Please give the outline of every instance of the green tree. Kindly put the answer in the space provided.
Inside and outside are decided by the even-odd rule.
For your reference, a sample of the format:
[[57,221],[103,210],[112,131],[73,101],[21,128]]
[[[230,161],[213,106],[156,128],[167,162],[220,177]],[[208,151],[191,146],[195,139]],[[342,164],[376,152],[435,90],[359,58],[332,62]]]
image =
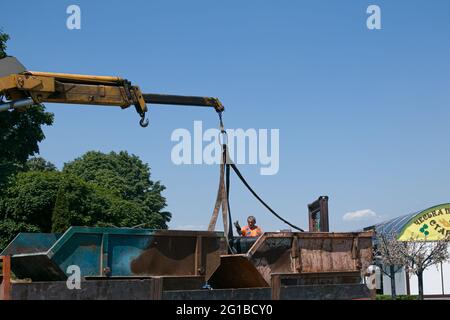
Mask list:
[[25,169],[28,171],[42,171],[46,172],[51,171],[57,171],[57,169],[55,165],[41,157],[33,157],[29,159],[28,159],[25,165]]
[[0,198],[0,251],[20,232],[51,232],[51,216],[59,187],[61,172],[51,172],[31,171],[29,172],[21,172],[11,177],[7,185],[5,185]]
[[9,39],[9,35],[8,35],[4,33],[0,30],[0,59],[6,57],[6,43]]
[[139,226],[151,228],[160,228],[164,224],[164,220],[161,215],[155,214],[149,214],[140,202],[122,199],[110,191],[99,186],[93,183],[87,182],[73,175],[65,174],[65,178],[62,182],[58,192],[52,218],[52,232],[64,232],[69,226],[91,226],[114,227],[128,227]]
[[0,252],[16,237],[18,233],[23,232],[29,232],[33,233],[36,232],[40,232],[39,228],[33,225],[21,222],[17,222],[11,219],[2,219],[0,222]]
[[58,190],[52,216],[52,232],[64,232],[69,226],[94,226],[109,223],[111,219],[108,219],[108,214],[111,203],[111,197],[108,192],[102,190],[93,184],[89,183],[78,177],[69,174],[65,174]]
[[0,186],[4,185],[12,174],[16,173],[22,169],[29,156],[34,154],[39,153],[38,143],[42,141],[45,137],[41,127],[43,125],[51,125],[53,122],[53,114],[46,112],[44,106],[40,105],[36,105],[27,109],[26,112],[20,112],[16,110],[9,112],[0,112],[0,138]]
[[107,188],[122,198],[130,200],[140,199],[144,199],[148,191],[152,189],[153,183],[150,179],[150,170],[147,164],[144,164],[136,155],[129,155],[125,150],[118,153],[114,152],[107,154],[95,151],[89,151],[79,158],[64,165],[63,171],[67,173],[73,174],[87,181],[92,182],[100,186]]
[[[42,141],[45,137],[41,127],[44,125],[51,125],[53,122],[53,114],[46,112],[44,105],[33,105],[25,111],[20,111],[16,110],[9,112],[0,112],[0,187],[6,183],[9,177],[22,169],[29,156],[39,153],[38,143]],[[6,43],[9,38],[7,34],[0,32],[0,58],[6,57]],[[0,102],[3,98],[0,91]]]
[[51,226],[52,212],[55,204],[56,198],[60,185],[61,177],[61,173],[57,171],[53,172],[31,171],[29,172],[21,172],[14,176],[9,182],[0,201],[0,220],[9,219],[17,223],[22,223],[34,226],[41,232],[51,232]]
[[[163,211],[166,206],[166,199],[161,195],[165,188],[159,181],[155,182],[150,179],[150,169],[148,165],[143,163],[136,155],[130,155],[124,151],[118,153],[112,152],[108,154],[94,151],[90,151],[71,162],[64,165],[63,173],[74,175],[103,189],[108,191],[114,196],[110,210],[111,216],[115,217],[114,222],[118,224],[117,226],[132,226],[140,224],[150,228],[167,228],[167,224],[170,220],[171,216],[169,212]],[[133,208],[132,214],[128,211]]]
[[[88,152],[87,154],[66,165],[64,172],[59,172],[54,165],[42,158],[33,158],[26,162],[22,171],[10,177],[0,197],[0,250],[20,232],[64,232],[69,226],[104,226],[127,227],[138,226],[157,229],[166,227],[170,217],[170,213],[162,211],[166,205],[165,199],[161,194],[164,188],[160,183],[151,181],[149,167],[134,155],[130,156],[126,152],[105,154],[94,152]],[[140,177],[142,181],[138,181],[135,177]],[[128,172],[125,168],[129,168],[132,174]],[[141,186],[136,188],[133,184]]]

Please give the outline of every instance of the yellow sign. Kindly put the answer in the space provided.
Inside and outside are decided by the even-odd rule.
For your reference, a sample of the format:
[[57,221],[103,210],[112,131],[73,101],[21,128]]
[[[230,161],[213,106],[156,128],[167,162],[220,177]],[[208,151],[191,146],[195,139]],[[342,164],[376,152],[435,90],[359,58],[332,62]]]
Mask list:
[[417,214],[402,230],[399,235],[399,240],[402,241],[419,240],[434,241],[443,239],[447,237],[450,238],[450,204],[443,204],[428,209]]

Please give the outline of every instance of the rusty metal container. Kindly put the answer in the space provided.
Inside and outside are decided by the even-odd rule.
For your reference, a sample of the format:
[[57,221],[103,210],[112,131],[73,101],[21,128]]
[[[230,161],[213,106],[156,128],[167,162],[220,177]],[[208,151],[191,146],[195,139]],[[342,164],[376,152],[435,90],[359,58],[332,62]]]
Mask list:
[[11,269],[16,276],[21,279],[30,279],[34,281],[54,281],[67,279],[66,269],[71,265],[79,266],[82,278],[109,277],[132,277],[155,276],[190,277],[201,277],[203,281],[208,280],[218,267],[220,263],[220,256],[227,253],[227,247],[222,232],[153,230],[145,229],[71,227],[63,234],[20,233],[0,255],[11,256]]
[[[259,287],[267,287],[271,285],[273,275],[291,275],[291,281],[295,275],[299,284],[350,283],[360,283],[363,274],[372,261],[372,232],[347,233],[306,232],[302,233],[280,232],[278,233],[265,233],[257,239],[242,239],[240,244],[241,254],[233,255],[222,255],[220,266],[210,280],[213,285],[220,288]],[[237,248],[239,239],[235,239],[232,243]]]
[[229,254],[225,238],[222,232],[154,230],[118,228],[96,228],[72,227],[63,234],[20,234],[1,254],[11,256],[11,270],[20,279],[30,279],[34,281],[62,281],[67,279],[66,268],[71,265],[79,265],[84,280],[119,279],[163,277],[163,290],[190,290],[199,289],[207,282],[215,289],[246,288],[264,288],[287,285],[301,286],[324,285],[360,284],[365,270],[372,262],[372,233],[282,232],[274,232],[264,233],[260,238],[233,238],[229,244],[237,254]]

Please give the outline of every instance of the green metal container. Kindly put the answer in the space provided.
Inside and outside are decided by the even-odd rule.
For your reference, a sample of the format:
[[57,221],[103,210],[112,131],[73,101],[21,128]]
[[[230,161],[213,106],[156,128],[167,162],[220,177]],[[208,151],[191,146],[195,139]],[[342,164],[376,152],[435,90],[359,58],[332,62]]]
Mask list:
[[70,227],[64,234],[22,233],[17,236],[1,254],[11,256],[11,267],[14,274],[21,279],[29,278],[34,281],[66,280],[68,275],[67,271],[68,267],[74,265],[80,267],[81,277],[128,277],[151,276],[203,276],[207,281],[220,264],[220,255],[228,252],[222,232],[154,230],[146,229],[112,228]]

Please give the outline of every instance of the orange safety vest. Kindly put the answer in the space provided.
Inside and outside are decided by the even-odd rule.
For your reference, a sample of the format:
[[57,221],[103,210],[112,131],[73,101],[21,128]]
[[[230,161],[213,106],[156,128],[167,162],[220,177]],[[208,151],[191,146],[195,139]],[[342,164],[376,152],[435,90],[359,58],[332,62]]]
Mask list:
[[247,237],[259,237],[262,233],[262,231],[260,227],[255,226],[255,227],[256,228],[252,229],[248,226],[246,226],[241,229],[242,236]]

